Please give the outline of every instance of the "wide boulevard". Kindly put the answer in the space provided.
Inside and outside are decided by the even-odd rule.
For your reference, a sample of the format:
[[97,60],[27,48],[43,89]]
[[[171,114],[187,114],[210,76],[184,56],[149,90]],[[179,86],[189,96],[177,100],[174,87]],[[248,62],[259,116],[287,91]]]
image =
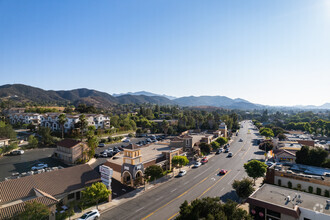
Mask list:
[[[242,165],[252,159],[262,159],[264,156],[255,143],[259,137],[257,131],[253,129],[251,122],[243,121],[238,136],[233,136],[233,141],[230,145],[230,150],[233,154],[232,158],[227,157],[227,153],[221,153],[210,158],[209,162],[198,168],[189,170],[186,175],[180,178],[176,178],[157,187],[149,190],[137,197],[113,208],[105,212],[101,215],[101,219],[148,219],[153,220],[174,219],[178,214],[180,205],[186,200],[189,202],[197,198],[210,197],[219,197],[224,203],[227,199],[238,200],[237,196],[231,185],[235,179],[241,179],[247,176]],[[222,176],[218,175],[219,169],[224,169],[229,170],[227,174]],[[239,141],[241,139],[244,141]]]

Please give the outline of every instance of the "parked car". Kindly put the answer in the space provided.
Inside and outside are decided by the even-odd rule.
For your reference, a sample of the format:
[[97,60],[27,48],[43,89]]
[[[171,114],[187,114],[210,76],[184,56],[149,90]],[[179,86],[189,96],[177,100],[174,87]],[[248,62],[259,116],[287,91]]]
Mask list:
[[221,148],[217,150],[216,153],[217,154],[219,154],[223,152],[223,148]]
[[243,142],[243,139],[240,139],[239,142]]
[[101,143],[97,146],[100,147],[105,147],[105,144],[103,143]]
[[126,138],[128,139],[123,140],[123,142],[128,143],[130,142],[130,139]]
[[184,176],[187,172],[185,171],[187,170],[181,170],[178,175],[180,177]]
[[200,162],[195,162],[193,166],[193,168],[197,168],[201,166],[203,164]]
[[201,161],[202,164],[204,164],[208,162],[208,158],[206,157],[204,157]]
[[48,165],[44,163],[41,163],[37,164],[38,165],[32,167],[31,169],[34,170],[38,170],[43,169],[48,167]]
[[232,151],[231,153],[230,151],[227,156],[230,157],[234,156],[233,155]]
[[24,154],[24,150],[15,150],[9,153],[12,155],[20,155]]
[[96,158],[99,158],[101,156],[98,154],[94,154],[95,159]]
[[267,161],[266,164],[269,168],[271,166],[274,165],[274,163],[270,161]]
[[226,153],[230,152],[229,151],[228,147],[227,150],[226,148],[224,152]]
[[226,145],[225,144],[224,149],[227,149],[229,147]]
[[91,211],[90,211],[86,213],[82,216],[79,218],[77,219],[80,220],[95,220],[99,218],[100,216],[100,214],[98,210],[96,209]]
[[221,169],[219,173],[219,175],[223,175],[227,173],[229,171],[222,169]]
[[104,152],[101,152],[99,156],[102,157],[106,158],[107,156],[108,158],[108,152],[106,151],[102,151]]

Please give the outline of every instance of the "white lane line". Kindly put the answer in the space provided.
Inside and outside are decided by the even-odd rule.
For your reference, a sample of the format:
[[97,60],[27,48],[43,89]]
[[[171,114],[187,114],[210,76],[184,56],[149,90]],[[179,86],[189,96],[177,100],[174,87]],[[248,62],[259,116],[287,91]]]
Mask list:
[[238,176],[240,172],[238,172],[228,183],[228,185],[231,184],[232,181]]
[[222,188],[221,191],[222,191],[226,188]]
[[174,189],[170,191],[171,193],[177,190],[177,188]]
[[185,185],[189,183],[189,181],[187,181],[183,184]]
[[205,172],[209,170],[211,167],[207,168],[206,170],[199,174],[194,177],[193,179],[196,179],[197,178]]
[[134,212],[139,212],[141,210],[145,208],[143,207],[142,207],[138,209]]
[[154,200],[157,201],[163,198],[162,196],[156,199]]

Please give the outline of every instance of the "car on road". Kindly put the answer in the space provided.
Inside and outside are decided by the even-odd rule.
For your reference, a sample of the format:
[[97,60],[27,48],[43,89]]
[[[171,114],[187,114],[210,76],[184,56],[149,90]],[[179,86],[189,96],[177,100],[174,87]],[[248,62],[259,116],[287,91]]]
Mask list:
[[243,139],[240,139],[239,142],[243,142]]
[[79,218],[77,219],[80,220],[95,220],[99,218],[100,216],[100,214],[98,210],[96,209],[91,211],[90,211],[86,213],[82,216]]
[[227,150],[226,148],[224,152],[226,153],[230,152],[229,151],[228,147]]
[[231,153],[230,151],[227,156],[230,157],[234,156],[233,155],[232,151]]
[[182,176],[186,175],[187,171],[185,170],[181,170],[178,175],[179,177],[183,177]]
[[31,169],[35,171],[36,170],[38,170],[43,169],[48,167],[48,165],[44,163],[41,163],[37,164],[38,165],[32,167]]
[[9,153],[12,155],[20,155],[24,154],[24,150],[15,150]]
[[204,157],[201,161],[202,164],[204,164],[208,162],[208,158],[206,157]]
[[219,171],[219,175],[225,175],[228,171],[224,169],[222,169]]
[[105,147],[105,144],[103,143],[101,143],[97,146],[100,147]]
[[195,162],[193,166],[193,168],[197,168],[201,166],[203,164],[200,162]]
[[219,154],[223,152],[223,148],[221,148],[217,150],[216,153],[217,154]]
[[128,143],[130,142],[130,139],[126,138],[128,139],[123,140],[123,142]]

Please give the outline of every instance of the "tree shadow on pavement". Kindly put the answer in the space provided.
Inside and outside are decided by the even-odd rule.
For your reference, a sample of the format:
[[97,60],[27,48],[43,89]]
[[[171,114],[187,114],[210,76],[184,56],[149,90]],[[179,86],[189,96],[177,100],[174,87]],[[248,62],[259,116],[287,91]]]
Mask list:
[[236,202],[239,202],[239,197],[237,195],[235,190],[230,190],[232,191],[228,192],[220,197],[220,199],[222,202],[226,202],[229,198],[230,199]]

